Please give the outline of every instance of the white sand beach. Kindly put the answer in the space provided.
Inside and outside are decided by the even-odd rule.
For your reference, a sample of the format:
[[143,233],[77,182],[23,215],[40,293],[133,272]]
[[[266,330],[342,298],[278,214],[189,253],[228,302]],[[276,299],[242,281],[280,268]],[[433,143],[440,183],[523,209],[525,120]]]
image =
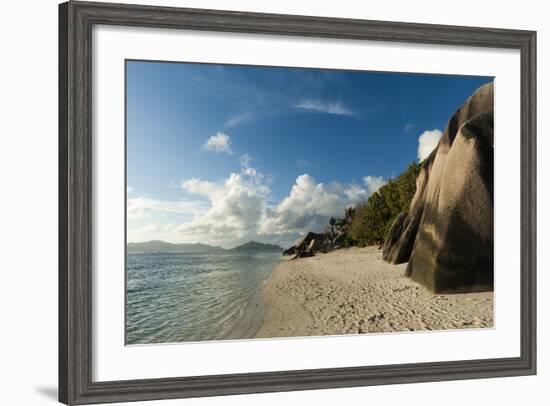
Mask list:
[[263,308],[263,321],[255,336],[259,338],[408,331],[493,327],[493,292],[440,295],[432,293],[421,285],[404,276],[407,264],[392,265],[383,261],[381,250],[372,247],[344,249],[297,260],[285,259],[279,264],[262,290]]

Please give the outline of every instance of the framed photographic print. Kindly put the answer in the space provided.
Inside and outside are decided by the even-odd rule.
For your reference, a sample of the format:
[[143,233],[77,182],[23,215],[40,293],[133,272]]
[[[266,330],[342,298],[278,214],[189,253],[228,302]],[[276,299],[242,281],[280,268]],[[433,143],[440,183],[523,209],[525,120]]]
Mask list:
[[59,6],[59,104],[59,264],[59,399],[67,404],[112,402],[536,374],[536,292],[535,32],[525,31],[69,1]]

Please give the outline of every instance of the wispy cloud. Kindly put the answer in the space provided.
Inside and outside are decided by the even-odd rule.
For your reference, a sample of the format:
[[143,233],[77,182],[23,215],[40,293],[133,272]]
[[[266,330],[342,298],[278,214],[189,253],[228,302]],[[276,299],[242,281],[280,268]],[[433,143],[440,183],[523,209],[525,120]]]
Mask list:
[[239,158],[239,162],[242,167],[249,167],[253,159],[252,158],[250,154],[244,154]]
[[224,126],[228,128],[235,127],[246,122],[253,120],[254,117],[252,113],[248,112],[244,112],[233,116],[227,119],[225,123],[224,122]]
[[338,115],[349,116],[357,116],[357,113],[352,110],[346,106],[340,101],[325,101],[317,99],[305,99],[294,105],[294,108],[298,109],[311,111],[321,113]]
[[217,153],[224,152],[228,154],[232,154],[230,137],[226,133],[219,132],[215,135],[211,136],[203,146],[203,150],[212,151]]
[[404,127],[403,130],[404,133],[408,132],[415,128],[415,124],[411,122],[407,122]]
[[306,159],[297,159],[296,162],[297,166],[304,169],[318,168],[319,166],[319,162],[315,161],[311,161]]
[[128,186],[127,187],[127,193],[129,193],[133,192],[134,189],[132,188],[134,187]]
[[135,220],[153,217],[158,217],[161,213],[182,215],[191,217],[202,213],[206,211],[208,206],[204,201],[194,200],[188,200],[166,201],[144,197],[137,197],[127,199],[127,214],[129,220]]

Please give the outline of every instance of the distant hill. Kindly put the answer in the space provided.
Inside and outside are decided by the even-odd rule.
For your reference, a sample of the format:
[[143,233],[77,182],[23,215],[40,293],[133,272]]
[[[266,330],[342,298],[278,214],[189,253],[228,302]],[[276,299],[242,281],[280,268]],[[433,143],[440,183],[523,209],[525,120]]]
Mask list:
[[200,253],[217,252],[224,251],[223,247],[215,246],[211,246],[206,244],[196,243],[188,244],[190,243],[181,243],[175,244],[158,240],[151,240],[153,241],[134,243],[131,242],[127,244],[127,252],[177,252]]
[[159,240],[153,240],[146,242],[131,242],[127,244],[127,252],[131,253],[150,252],[173,253],[208,253],[231,252],[282,252],[283,250],[279,245],[267,244],[251,241],[242,245],[240,245],[231,249],[225,249],[219,246],[215,246],[199,243],[179,243],[175,244]]
[[284,250],[280,246],[271,244],[267,244],[251,241],[233,248],[231,251],[244,252],[244,251],[251,252],[281,252]]

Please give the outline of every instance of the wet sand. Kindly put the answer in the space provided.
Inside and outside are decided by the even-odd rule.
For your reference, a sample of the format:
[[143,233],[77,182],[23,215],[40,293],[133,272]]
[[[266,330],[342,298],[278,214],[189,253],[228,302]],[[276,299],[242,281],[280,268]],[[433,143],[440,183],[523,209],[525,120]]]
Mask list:
[[365,333],[493,327],[493,292],[440,295],[434,294],[405,276],[406,264],[396,265],[389,264],[382,260],[382,251],[373,247],[345,249],[296,260],[284,259],[277,267],[261,291],[262,306],[256,303],[260,317],[254,321],[261,324],[253,328],[256,338],[351,334]]
[[247,339],[254,338],[261,326],[262,326],[265,313],[265,307],[262,298],[262,289],[260,289],[252,298],[246,307],[235,325],[222,339],[226,340]]

